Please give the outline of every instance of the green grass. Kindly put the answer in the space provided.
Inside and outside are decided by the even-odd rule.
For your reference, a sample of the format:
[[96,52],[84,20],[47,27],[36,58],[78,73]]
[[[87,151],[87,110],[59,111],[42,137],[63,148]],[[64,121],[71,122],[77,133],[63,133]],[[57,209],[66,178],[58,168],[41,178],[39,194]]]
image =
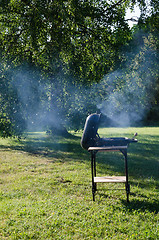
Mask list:
[[[130,203],[126,203],[126,196],[123,184],[99,184],[95,202],[92,201],[91,184],[91,166],[89,153],[81,148],[80,143],[81,132],[68,139],[60,138],[52,138],[43,133],[28,133],[27,137],[20,141],[5,139],[0,139],[0,239],[63,239],[116,239],[120,240],[141,239],[159,239],[159,132],[159,128],[130,128],[126,129],[107,128],[99,130],[100,135],[107,136],[123,136],[132,137],[134,132],[137,131],[139,135],[137,144],[131,144],[128,150],[129,178],[131,186]],[[108,153],[97,153],[97,171],[99,176],[108,175],[122,175],[124,172],[124,164],[123,157],[120,153],[110,152]]]

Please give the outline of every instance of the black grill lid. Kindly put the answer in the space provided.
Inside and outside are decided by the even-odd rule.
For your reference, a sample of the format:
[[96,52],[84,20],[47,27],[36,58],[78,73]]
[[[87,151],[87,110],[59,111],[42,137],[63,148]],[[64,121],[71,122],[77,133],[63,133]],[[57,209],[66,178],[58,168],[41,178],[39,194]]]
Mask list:
[[101,114],[97,114],[95,113],[90,115],[89,115],[86,120],[83,133],[81,140],[81,145],[84,149],[88,149],[90,147],[94,147],[113,146],[125,146],[133,142],[137,142],[137,139],[131,138],[133,139],[131,139],[124,137],[106,138],[100,138],[97,132],[99,126]]
[[100,114],[95,114],[97,113],[93,114],[92,114],[87,117],[85,124],[83,133],[81,141],[81,145],[84,149],[88,149],[91,146],[96,146],[96,138],[99,125],[100,118]]

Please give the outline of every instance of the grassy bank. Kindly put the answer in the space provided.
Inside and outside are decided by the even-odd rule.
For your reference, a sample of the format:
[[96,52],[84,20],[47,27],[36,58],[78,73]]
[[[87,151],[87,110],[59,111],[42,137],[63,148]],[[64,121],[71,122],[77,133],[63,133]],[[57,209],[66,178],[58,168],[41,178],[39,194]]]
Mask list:
[[[75,136],[68,139],[58,138],[52,138],[43,133],[29,133],[27,137],[21,141],[5,139],[0,139],[0,239],[88,239],[144,239],[159,239],[159,144],[159,128],[135,128],[121,129],[110,128],[99,130],[100,135],[107,136],[123,136],[132,137],[134,132],[137,131],[139,135],[137,144],[131,144],[128,151],[129,176],[131,187],[130,203],[127,203],[123,184],[99,184],[95,202],[92,201],[91,186],[91,177],[90,158],[89,153],[81,148],[80,143],[80,133]],[[124,162],[121,153],[99,153],[97,159],[97,167],[98,175],[122,175],[124,172]]]

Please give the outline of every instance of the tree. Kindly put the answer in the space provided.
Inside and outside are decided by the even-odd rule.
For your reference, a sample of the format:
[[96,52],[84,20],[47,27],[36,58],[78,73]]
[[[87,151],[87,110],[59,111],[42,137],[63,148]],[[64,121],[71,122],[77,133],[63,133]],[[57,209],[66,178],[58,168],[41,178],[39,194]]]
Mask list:
[[[4,108],[9,118],[13,117],[17,122],[13,109],[18,108],[17,112],[21,114],[22,121],[31,123],[34,114],[34,119],[40,119],[37,117],[43,110],[43,115],[58,116],[58,122],[64,123],[64,119],[68,120],[77,127],[80,121],[76,121],[83,112],[86,116],[90,109],[96,109],[95,103],[91,103],[87,98],[88,92],[82,89],[82,85],[86,86],[89,90],[92,85],[101,80],[104,75],[116,69],[123,60],[123,56],[120,49],[131,40],[132,33],[125,18],[126,9],[135,5],[134,1],[129,0],[125,1],[123,0],[106,2],[108,1],[62,0],[14,0],[0,2],[0,23],[1,63],[3,66],[1,76],[6,75],[4,82],[10,89],[5,96],[3,86],[1,89],[1,103],[8,104],[8,108]],[[21,95],[25,96],[25,92],[23,88],[27,83],[26,91],[31,91],[29,97],[24,100]],[[73,88],[73,94],[75,101],[70,102],[72,97],[69,91]],[[142,7],[143,1],[138,1]],[[43,116],[40,121],[45,122]],[[9,93],[11,98],[6,97]],[[78,99],[81,99],[81,104]]]
[[130,31],[127,23],[124,19],[125,12],[129,2],[122,4],[124,1],[118,0],[120,2],[108,4],[107,1],[84,1],[76,0],[62,1],[30,0],[24,1],[8,1],[1,4],[1,37],[2,49],[7,55],[7,59],[17,64],[22,61],[27,61],[32,64],[39,65],[46,73],[46,69],[50,74],[54,75],[63,69],[69,69],[73,75],[80,77],[81,81],[89,82],[93,80],[99,81],[102,76],[114,66],[118,53],[119,47],[125,43],[130,37]]

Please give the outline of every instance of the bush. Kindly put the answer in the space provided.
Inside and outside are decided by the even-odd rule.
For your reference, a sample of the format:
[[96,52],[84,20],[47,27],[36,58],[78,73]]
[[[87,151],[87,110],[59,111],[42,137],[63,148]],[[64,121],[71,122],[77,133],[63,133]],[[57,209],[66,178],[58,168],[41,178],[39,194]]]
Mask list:
[[11,122],[7,117],[2,115],[1,117],[0,115],[0,136],[3,137],[11,137],[12,135],[12,126]]

